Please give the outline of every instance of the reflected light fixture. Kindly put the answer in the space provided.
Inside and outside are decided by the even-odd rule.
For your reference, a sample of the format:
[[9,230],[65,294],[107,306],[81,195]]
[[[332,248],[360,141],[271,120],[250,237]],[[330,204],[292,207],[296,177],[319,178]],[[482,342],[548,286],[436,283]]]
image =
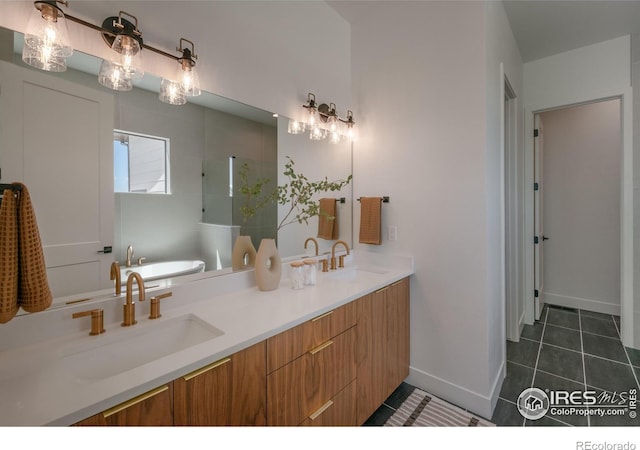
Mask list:
[[36,1],[26,29],[22,56],[22,60],[29,65],[45,71],[60,72],[67,70],[66,59],[74,53],[70,43],[67,24],[65,16],[58,3],[68,6],[67,1],[57,0],[49,1]]
[[178,62],[180,66],[175,80],[162,80],[161,85],[160,99],[170,104],[185,104],[187,96],[196,96],[201,94],[199,79],[195,67],[196,56],[194,50],[194,43],[184,38],[180,38],[180,45],[176,50],[182,53],[176,56],[154,47],[144,44],[136,17],[121,10],[117,16],[107,17],[100,26],[62,12],[59,4],[68,6],[67,0],[36,0],[26,30],[22,58],[25,63],[42,70],[62,72],[67,68],[66,58],[73,54],[73,49],[70,43],[67,22],[68,20],[101,33],[103,39],[113,53],[101,63],[98,80],[101,85],[119,91],[127,91],[133,89],[133,80],[142,78],[144,74],[142,62],[142,49],[149,50]]
[[356,136],[353,117],[353,113],[348,109],[346,119],[340,118],[336,112],[336,105],[332,103],[327,104],[323,103],[318,105],[314,94],[308,93],[307,103],[301,106],[305,107],[304,120],[290,119],[288,126],[288,132],[291,134],[299,134],[307,130],[309,131],[309,138],[312,140],[321,140],[328,137],[331,143],[336,144],[345,139],[354,140]]

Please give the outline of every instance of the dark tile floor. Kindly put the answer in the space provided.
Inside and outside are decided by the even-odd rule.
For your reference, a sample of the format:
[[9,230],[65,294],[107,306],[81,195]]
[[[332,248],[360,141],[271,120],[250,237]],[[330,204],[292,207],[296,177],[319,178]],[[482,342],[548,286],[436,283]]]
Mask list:
[[535,421],[525,420],[516,407],[517,398],[525,388],[536,387],[540,389],[578,391],[593,390],[599,392],[605,391],[611,394],[640,388],[638,381],[640,377],[640,351],[624,347],[621,343],[619,332],[620,326],[619,317],[575,309],[545,306],[540,320],[533,325],[526,325],[519,343],[507,342],[507,373],[492,420],[497,426],[640,426],[640,418],[631,419],[629,415],[604,417],[571,415],[553,415],[549,412],[541,419]]
[[[507,372],[491,422],[499,426],[640,426],[640,418],[632,419],[627,415],[619,417],[554,416],[548,413],[537,421],[525,420],[516,407],[517,398],[525,388],[537,387],[542,389],[576,391],[592,390],[611,393],[625,391],[633,388],[640,389],[640,351],[622,346],[619,334],[620,324],[619,317],[586,311],[550,306],[545,306],[540,320],[532,325],[526,325],[518,343],[507,341]],[[363,426],[382,426],[415,388],[403,382],[366,422]]]

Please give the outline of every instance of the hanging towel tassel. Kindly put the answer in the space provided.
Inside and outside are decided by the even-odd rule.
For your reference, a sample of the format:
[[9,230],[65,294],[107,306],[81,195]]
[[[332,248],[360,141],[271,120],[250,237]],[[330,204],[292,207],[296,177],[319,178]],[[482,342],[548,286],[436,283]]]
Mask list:
[[16,314],[18,310],[18,247],[17,200],[15,194],[12,190],[8,189],[3,191],[2,202],[0,205],[0,323],[5,323],[11,320]]
[[18,240],[19,262],[18,303],[26,312],[37,312],[42,311],[50,307],[52,302],[52,295],[48,284],[45,261],[35,214],[27,187],[17,182],[22,188],[18,195]]

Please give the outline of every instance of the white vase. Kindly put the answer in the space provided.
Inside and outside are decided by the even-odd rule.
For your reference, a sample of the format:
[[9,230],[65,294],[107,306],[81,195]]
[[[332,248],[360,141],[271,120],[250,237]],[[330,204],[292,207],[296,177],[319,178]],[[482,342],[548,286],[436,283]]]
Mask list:
[[255,267],[256,254],[256,250],[251,240],[251,236],[245,235],[241,235],[236,238],[232,252],[232,270],[241,270]]
[[281,277],[281,259],[275,243],[275,239],[266,238],[262,239],[257,252],[255,264],[255,270],[256,280],[259,290],[264,291],[268,291],[275,290],[279,285]]

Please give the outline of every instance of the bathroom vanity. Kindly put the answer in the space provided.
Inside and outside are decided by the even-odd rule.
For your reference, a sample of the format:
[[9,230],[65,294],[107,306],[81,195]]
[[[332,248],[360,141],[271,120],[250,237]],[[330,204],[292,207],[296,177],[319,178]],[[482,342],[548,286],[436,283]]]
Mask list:
[[[412,257],[382,257],[376,254],[353,251],[343,268],[318,274],[317,285],[294,291],[285,269],[279,288],[268,293],[257,290],[253,270],[217,277],[200,279],[147,293],[147,297],[173,293],[162,300],[161,318],[149,319],[149,302],[137,302],[137,325],[122,328],[122,299],[114,298],[18,317],[0,329],[0,425],[361,425],[409,374],[409,278],[413,271]],[[89,321],[71,319],[73,312],[99,308],[103,311],[105,333],[90,337]]]

